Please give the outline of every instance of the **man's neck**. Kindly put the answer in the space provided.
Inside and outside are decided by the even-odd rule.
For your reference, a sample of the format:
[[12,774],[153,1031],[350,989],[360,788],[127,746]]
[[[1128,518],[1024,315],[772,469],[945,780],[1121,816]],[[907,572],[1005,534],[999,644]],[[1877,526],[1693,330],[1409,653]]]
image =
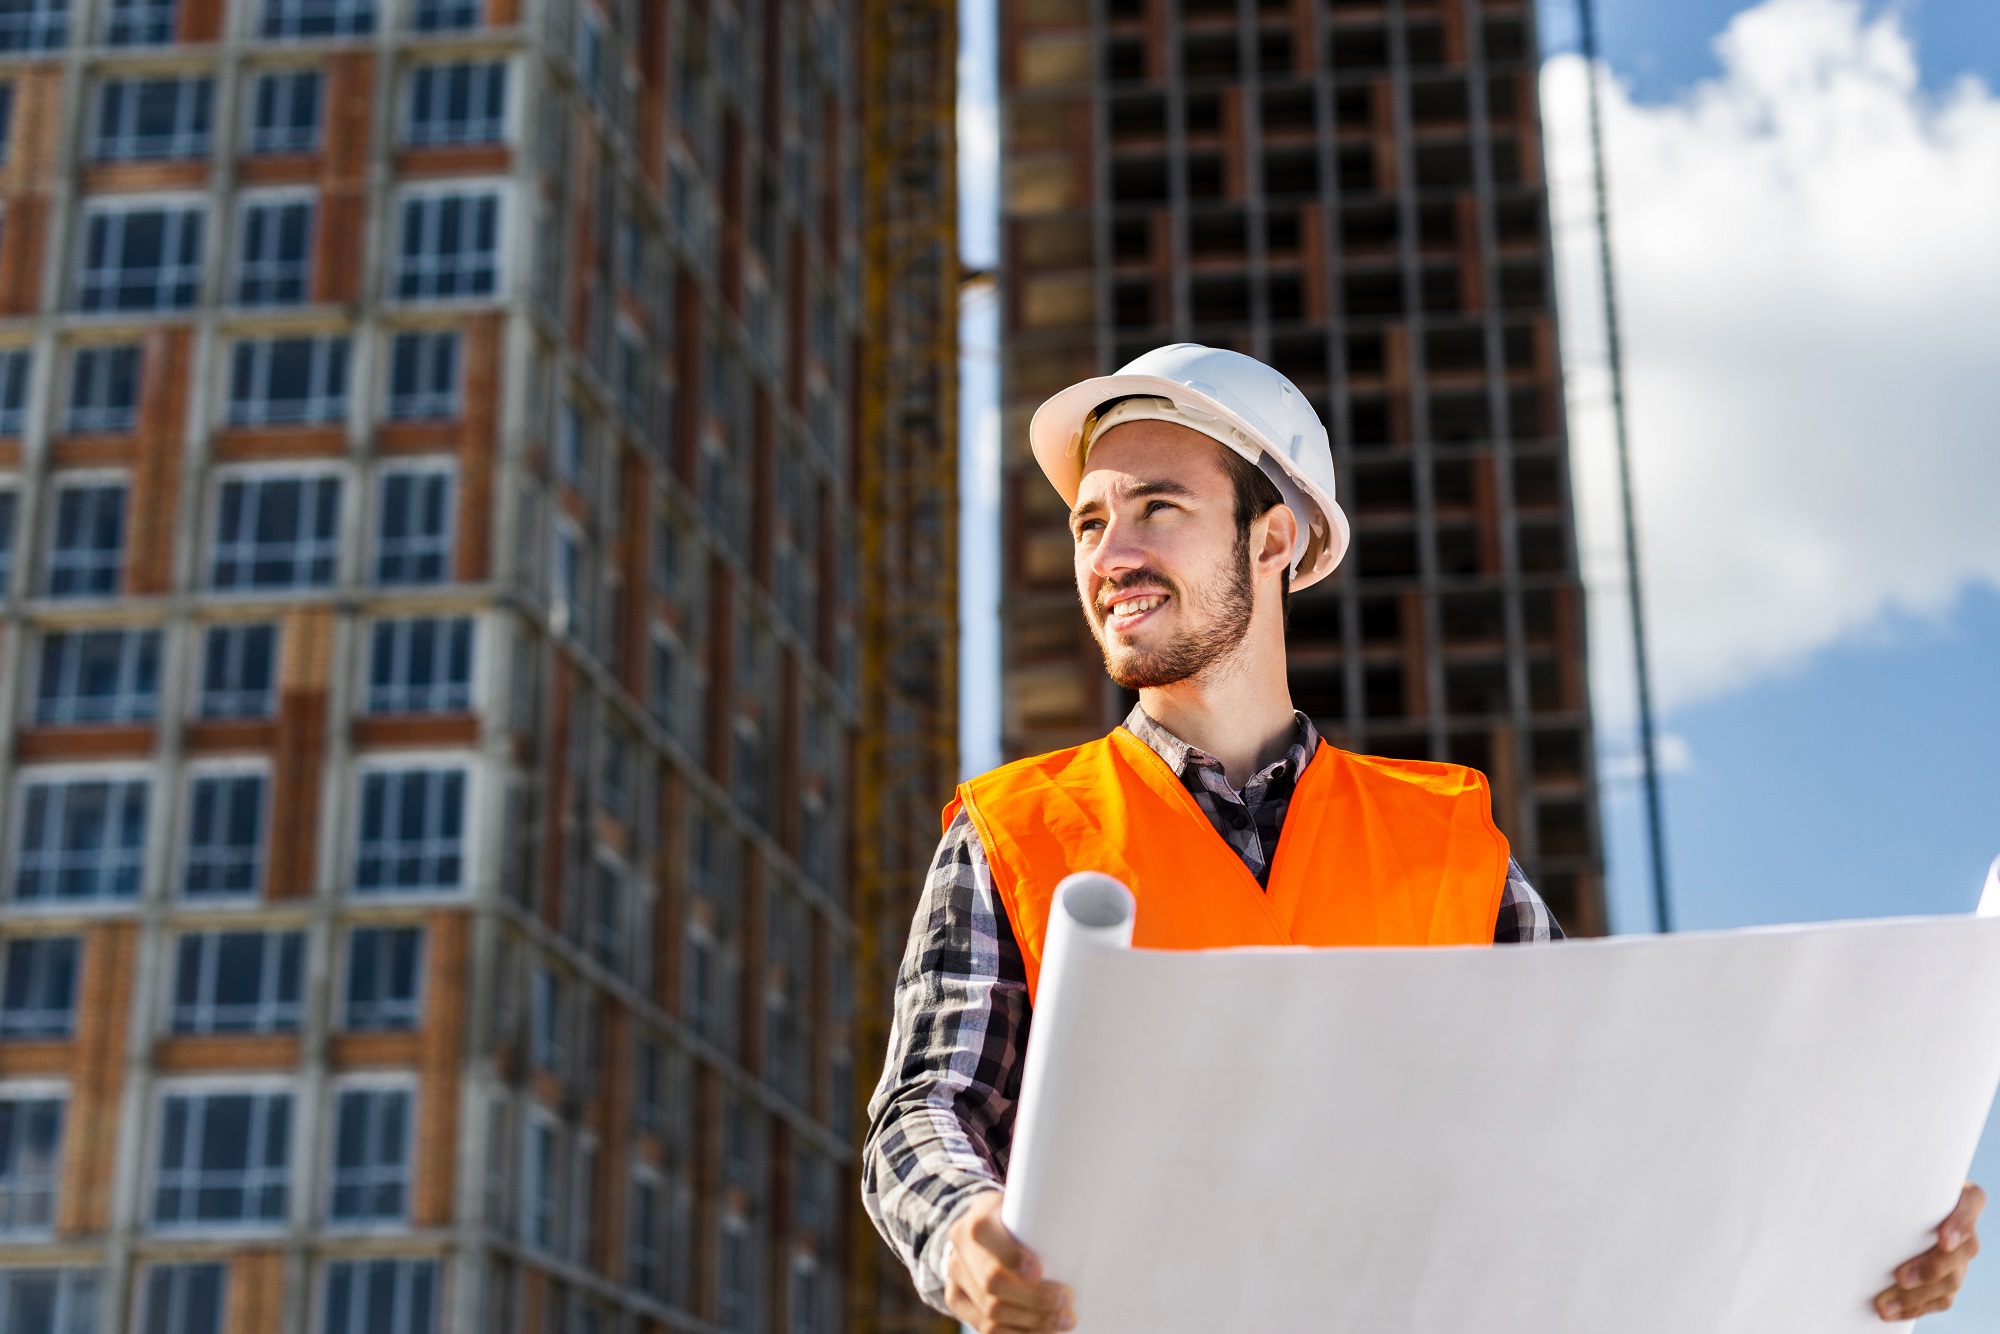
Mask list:
[[1182,741],[1210,755],[1222,764],[1228,781],[1239,790],[1259,771],[1283,757],[1296,736],[1296,727],[1280,640],[1277,654],[1240,653],[1195,678],[1165,686],[1141,689],[1139,702],[1147,715]]

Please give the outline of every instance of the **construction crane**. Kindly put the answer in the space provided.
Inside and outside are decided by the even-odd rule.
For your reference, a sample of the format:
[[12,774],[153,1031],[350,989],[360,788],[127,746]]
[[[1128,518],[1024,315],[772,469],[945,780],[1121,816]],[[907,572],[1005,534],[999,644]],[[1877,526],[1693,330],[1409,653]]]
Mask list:
[[[854,751],[854,918],[858,932],[854,1045],[857,1097],[865,1099],[886,1047],[896,968],[937,835],[937,813],[956,783],[958,760],[957,478],[958,272],[955,108],[958,31],[955,0],[861,0],[864,308],[858,360],[859,419],[855,479],[859,517],[860,725]],[[849,1246],[847,1328],[860,1334],[947,1330],[951,1326],[918,1301],[908,1276],[855,1206]]]

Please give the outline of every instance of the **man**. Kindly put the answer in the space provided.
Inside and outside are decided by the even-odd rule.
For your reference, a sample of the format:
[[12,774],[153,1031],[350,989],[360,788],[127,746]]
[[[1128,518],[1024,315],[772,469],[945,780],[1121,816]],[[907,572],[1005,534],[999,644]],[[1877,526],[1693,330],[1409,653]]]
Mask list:
[[[1139,694],[1139,705],[1107,739],[1006,766],[960,786],[922,897],[898,981],[893,1030],[863,1156],[863,1197],[879,1231],[909,1266],[924,1299],[982,1332],[1061,1330],[1073,1325],[1068,1293],[1000,1223],[999,1209],[1051,891],[1067,870],[1100,869],[1123,878],[1138,898],[1137,946],[1528,943],[1560,939],[1562,933],[1493,828],[1484,778],[1460,766],[1358,757],[1322,744],[1311,721],[1289,704],[1283,631],[1290,592],[1330,573],[1348,545],[1327,435],[1312,407],[1283,376],[1240,354],[1183,343],[1149,352],[1117,373],[1076,385],[1044,403],[1029,428],[1036,459],[1069,506],[1078,594],[1112,679]],[[1949,1306],[1974,1252],[1983,1193],[1969,1185],[1931,1250],[1900,1267],[1875,1302],[1884,1319],[1907,1319]]]

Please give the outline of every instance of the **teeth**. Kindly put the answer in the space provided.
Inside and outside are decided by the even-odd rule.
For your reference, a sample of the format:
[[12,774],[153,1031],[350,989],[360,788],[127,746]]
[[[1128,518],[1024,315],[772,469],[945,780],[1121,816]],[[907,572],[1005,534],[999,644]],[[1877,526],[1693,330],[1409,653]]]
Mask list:
[[1145,598],[1134,599],[1119,603],[1113,609],[1113,615],[1127,616],[1145,613],[1163,604],[1166,599],[1162,596],[1153,596]]

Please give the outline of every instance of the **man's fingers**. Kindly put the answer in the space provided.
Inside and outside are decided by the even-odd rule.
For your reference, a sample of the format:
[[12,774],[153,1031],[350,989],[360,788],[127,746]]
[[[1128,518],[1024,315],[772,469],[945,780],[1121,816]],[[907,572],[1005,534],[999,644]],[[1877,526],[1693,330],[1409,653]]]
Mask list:
[[1931,1284],[1914,1290],[1892,1288],[1879,1295],[1875,1304],[1877,1310],[1884,1320],[1905,1321],[1948,1308],[1955,1298],[1959,1284]]
[[1947,1251],[1956,1250],[1963,1241],[1974,1235],[1974,1229],[1986,1202],[1986,1193],[1978,1184],[1967,1183],[1956,1206],[1939,1227],[1940,1244]]
[[1039,1278],[1039,1267],[1033,1256],[1003,1224],[996,1209],[974,1219],[971,1229],[973,1240],[1006,1269],[1028,1274],[1030,1267],[1035,1271],[1029,1277]]

